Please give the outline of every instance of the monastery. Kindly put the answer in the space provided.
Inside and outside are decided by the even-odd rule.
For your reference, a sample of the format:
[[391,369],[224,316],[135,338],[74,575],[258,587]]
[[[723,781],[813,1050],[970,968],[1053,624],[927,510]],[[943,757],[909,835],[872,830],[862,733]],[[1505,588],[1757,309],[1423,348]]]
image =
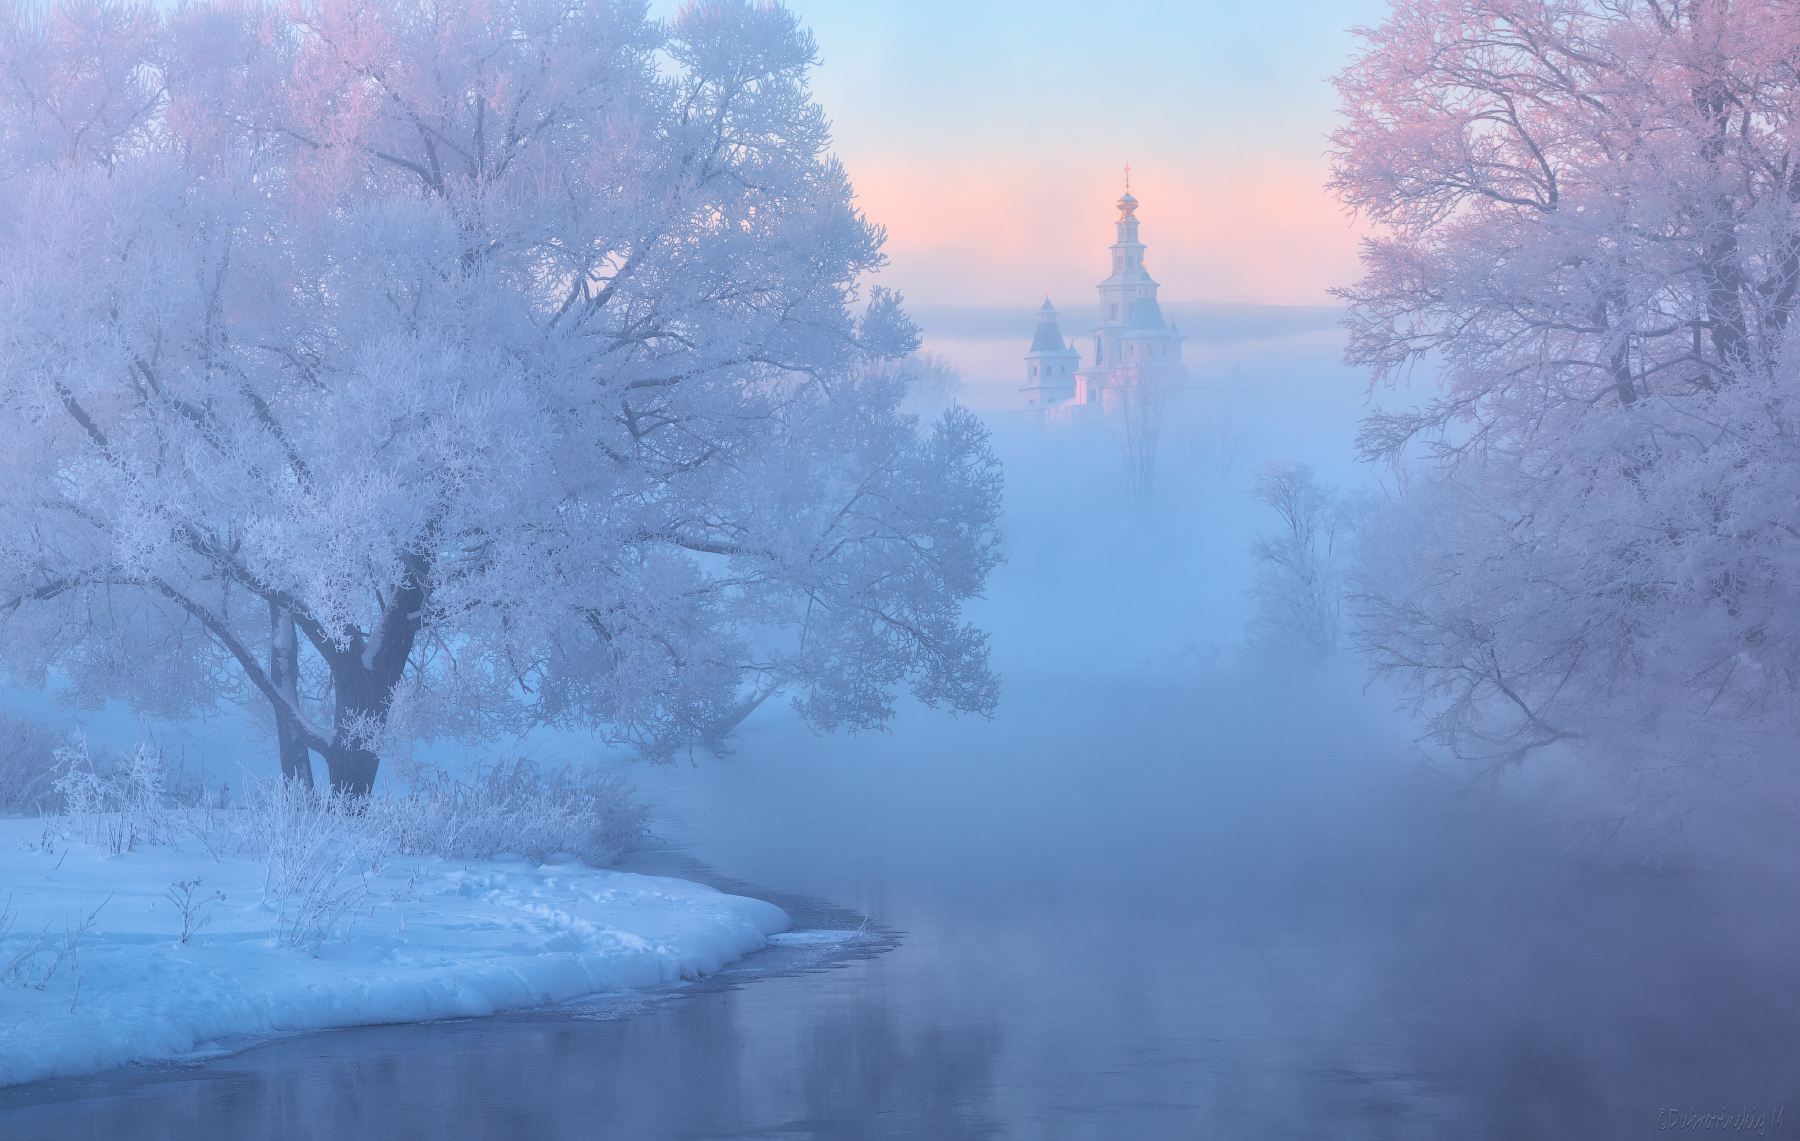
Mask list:
[[1128,180],[1125,194],[1118,200],[1117,241],[1111,246],[1112,274],[1098,285],[1103,323],[1094,332],[1092,365],[1081,368],[1081,354],[1071,345],[1065,345],[1056,310],[1047,297],[1039,313],[1039,321],[1030,351],[1025,358],[1027,383],[1022,390],[1028,410],[1072,415],[1117,407],[1129,386],[1141,385],[1183,386],[1187,377],[1182,358],[1183,337],[1175,327],[1165,323],[1157,298],[1159,283],[1150,277],[1144,261],[1145,246],[1138,238],[1137,200],[1130,193]]

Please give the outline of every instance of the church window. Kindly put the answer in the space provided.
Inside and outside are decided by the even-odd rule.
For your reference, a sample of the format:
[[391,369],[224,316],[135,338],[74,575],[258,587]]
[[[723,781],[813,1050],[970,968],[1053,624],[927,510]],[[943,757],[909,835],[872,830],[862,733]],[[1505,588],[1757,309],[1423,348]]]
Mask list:
[[1111,305],[1111,319],[1117,319],[1119,315],[1119,306],[1115,303]]

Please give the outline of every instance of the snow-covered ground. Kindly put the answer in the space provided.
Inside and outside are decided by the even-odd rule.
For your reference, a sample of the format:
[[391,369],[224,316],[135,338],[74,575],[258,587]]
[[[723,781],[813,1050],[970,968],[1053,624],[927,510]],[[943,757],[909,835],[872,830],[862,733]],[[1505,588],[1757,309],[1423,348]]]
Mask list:
[[[0,985],[0,1086],[196,1052],[208,1042],[296,1030],[479,1015],[601,992],[658,985],[717,971],[792,926],[780,907],[687,881],[506,857],[481,862],[391,857],[365,883],[330,935],[311,949],[275,936],[281,916],[263,901],[265,864],[245,857],[209,853],[201,843],[147,847],[112,856],[106,846],[54,840],[46,846],[42,819],[0,818],[0,899],[12,932],[0,941],[0,971],[40,942],[43,948]],[[182,944],[183,913],[175,900],[193,880],[191,922],[202,926]]]

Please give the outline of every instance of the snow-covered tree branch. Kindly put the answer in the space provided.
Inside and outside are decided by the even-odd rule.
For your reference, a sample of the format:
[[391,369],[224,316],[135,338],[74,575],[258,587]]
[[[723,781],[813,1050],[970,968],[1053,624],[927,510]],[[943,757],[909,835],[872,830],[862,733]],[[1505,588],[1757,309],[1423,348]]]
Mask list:
[[1504,762],[1559,740],[1624,742],[1694,732],[1696,741],[1792,741],[1800,659],[1800,452],[1796,453],[1794,307],[1800,283],[1800,27],[1790,5],[1749,0],[1401,0],[1339,83],[1348,123],[1336,136],[1336,191],[1385,231],[1365,247],[1366,278],[1343,294],[1352,305],[1350,360],[1391,381],[1419,364],[1438,370],[1440,395],[1416,410],[1374,414],[1365,425],[1364,450],[1415,471],[1399,504],[1362,544],[1360,639],[1375,665],[1408,684],[1441,741],[1466,755]]
[[12,12],[0,34],[0,336],[0,397],[18,434],[0,485],[0,572],[8,669],[29,679],[57,667],[91,695],[122,694],[156,712],[185,712],[222,698],[268,704],[289,770],[320,752],[340,788],[366,792],[381,754],[422,736],[478,737],[539,722],[595,727],[659,754],[700,738],[764,679],[777,675],[821,725],[878,725],[903,681],[924,701],[984,712],[996,699],[982,636],[958,618],[997,558],[998,470],[978,423],[955,410],[921,433],[895,385],[855,381],[864,362],[912,352],[919,338],[893,295],[877,290],[854,320],[855,279],[882,264],[880,230],[859,214],[805,82],[814,45],[785,9],[727,0],[692,5],[666,26],[629,4],[519,2],[471,6],[323,0],[290,8],[192,6],[161,18],[108,4],[58,7],[40,22]]

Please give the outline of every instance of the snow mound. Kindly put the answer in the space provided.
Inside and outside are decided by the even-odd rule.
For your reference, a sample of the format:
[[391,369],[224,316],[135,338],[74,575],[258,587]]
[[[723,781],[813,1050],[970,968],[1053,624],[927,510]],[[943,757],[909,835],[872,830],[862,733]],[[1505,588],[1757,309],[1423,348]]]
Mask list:
[[112,856],[100,845],[45,845],[43,819],[0,819],[1,971],[13,967],[0,981],[0,1086],[196,1053],[206,1042],[279,1032],[481,1015],[603,992],[659,985],[715,973],[792,925],[775,905],[686,881],[558,863],[539,866],[517,857],[486,861],[392,858],[364,880],[368,893],[342,915],[331,935],[309,951],[277,938],[277,915],[263,900],[266,865],[249,859],[155,846]]

